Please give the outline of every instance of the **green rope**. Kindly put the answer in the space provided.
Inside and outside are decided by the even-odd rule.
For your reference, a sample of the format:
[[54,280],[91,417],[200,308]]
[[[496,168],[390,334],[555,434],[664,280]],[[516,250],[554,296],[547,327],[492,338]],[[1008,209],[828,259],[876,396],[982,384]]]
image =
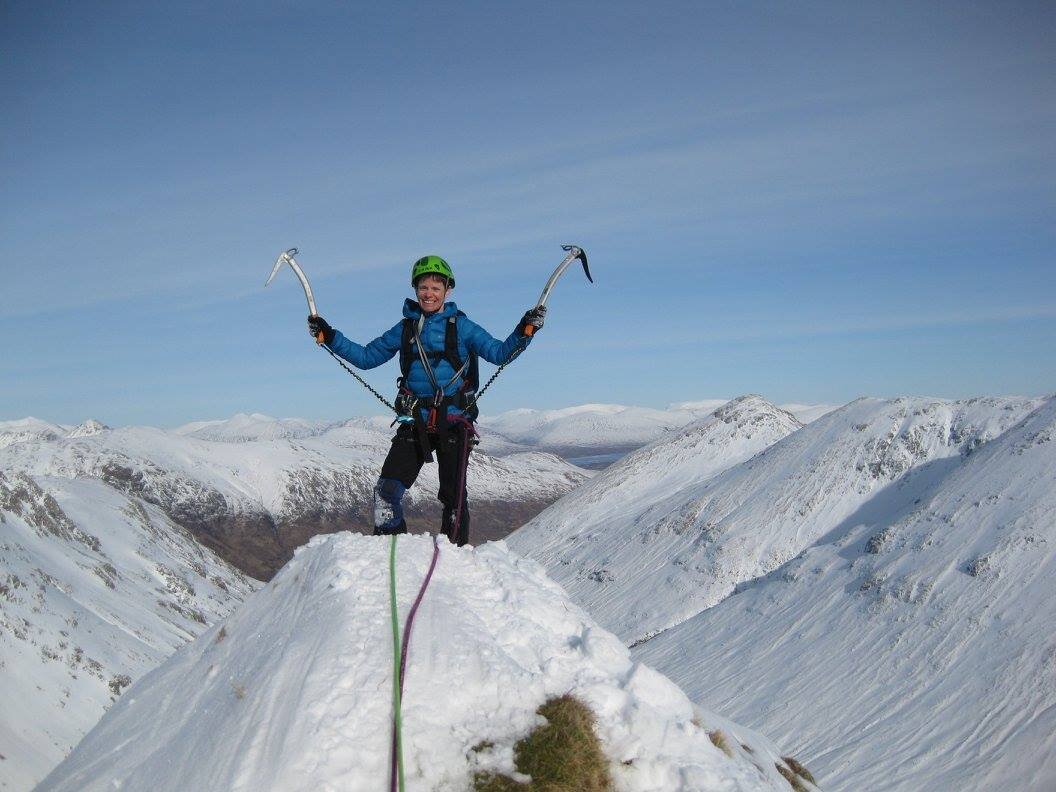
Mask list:
[[393,639],[394,663],[393,698],[394,714],[393,749],[396,754],[396,766],[392,769],[397,777],[400,792],[404,792],[404,770],[402,750],[402,728],[400,678],[401,654],[401,644],[399,628],[396,588],[396,554],[397,536],[393,535],[391,540],[390,557],[390,593]]

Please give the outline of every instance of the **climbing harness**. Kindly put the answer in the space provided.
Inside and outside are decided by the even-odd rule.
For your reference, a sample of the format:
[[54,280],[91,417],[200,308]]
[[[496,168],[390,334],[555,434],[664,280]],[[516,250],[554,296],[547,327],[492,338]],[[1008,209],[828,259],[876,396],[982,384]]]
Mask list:
[[392,535],[390,547],[390,597],[394,655],[393,668],[394,677],[393,686],[393,723],[391,745],[390,778],[390,792],[404,792],[405,776],[402,748],[402,701],[410,638],[415,617],[436,567],[439,556],[438,536],[433,535],[433,550],[430,565],[407,617],[401,639],[399,625],[396,589],[396,558],[397,536]]
[[[463,376],[471,362],[475,361],[475,356],[471,355],[457,367],[457,357],[452,365],[455,370],[448,382],[441,386],[439,383],[428,355],[421,340],[421,333],[426,317],[423,312],[417,322],[413,322],[413,341],[420,361],[428,377],[434,392],[432,404],[429,410],[427,422],[427,431],[431,433],[437,431],[437,420],[446,400],[446,389]],[[452,317],[445,327],[445,351],[450,352],[450,343],[446,340],[453,335],[456,317]],[[401,388],[406,378],[407,374],[403,373],[401,377]],[[409,320],[405,320],[405,329]],[[467,379],[462,387],[469,383]],[[401,354],[401,366],[403,362]]]

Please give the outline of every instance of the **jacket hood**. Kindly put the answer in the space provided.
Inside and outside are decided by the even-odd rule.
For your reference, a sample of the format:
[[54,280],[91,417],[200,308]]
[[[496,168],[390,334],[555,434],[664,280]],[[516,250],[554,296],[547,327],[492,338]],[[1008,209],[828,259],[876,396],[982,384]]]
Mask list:
[[[407,298],[403,307],[403,313],[404,317],[416,320],[420,318],[422,314],[422,310],[420,305],[417,301]],[[448,318],[457,314],[458,310],[456,303],[452,302],[446,302],[441,310],[435,314],[443,317]]]

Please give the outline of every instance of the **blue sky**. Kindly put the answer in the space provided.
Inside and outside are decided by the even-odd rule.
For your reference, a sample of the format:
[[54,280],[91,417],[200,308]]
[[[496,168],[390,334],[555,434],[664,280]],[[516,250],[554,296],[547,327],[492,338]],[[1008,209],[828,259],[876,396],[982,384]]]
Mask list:
[[[646,4],[52,3],[5,2],[0,10],[1,172],[0,417],[168,426],[245,411],[326,419],[376,413],[376,402],[312,344],[304,329],[305,303],[290,272],[261,288],[278,251],[296,245],[325,317],[355,340],[367,341],[397,322],[412,260],[428,252],[444,255],[457,271],[456,302],[478,323],[503,337],[535,299],[567,241],[587,248],[596,284],[572,270],[554,292],[547,328],[488,394],[485,410],[608,402],[649,405],[758,392],[777,402],[842,402],[861,395],[1049,394],[1056,388],[1056,14],[1050,3],[726,3]],[[397,373],[392,363],[366,375],[387,394]]]

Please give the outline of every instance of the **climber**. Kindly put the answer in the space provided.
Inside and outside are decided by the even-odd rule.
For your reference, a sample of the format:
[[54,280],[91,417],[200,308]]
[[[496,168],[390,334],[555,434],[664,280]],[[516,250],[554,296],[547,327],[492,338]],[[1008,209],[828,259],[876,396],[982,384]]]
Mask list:
[[436,454],[439,470],[439,499],[443,506],[442,532],[459,546],[468,543],[470,517],[466,497],[466,478],[469,455],[476,440],[477,357],[501,367],[528,346],[534,333],[543,327],[546,307],[540,304],[526,312],[506,341],[498,341],[447,300],[456,283],[451,266],[440,256],[426,255],[412,265],[411,284],[418,300],[405,299],[402,320],[382,335],[364,346],[352,341],[315,314],[308,317],[308,331],[346,361],[360,369],[376,368],[399,354],[401,374],[397,399],[398,427],[374,490],[374,534],[404,534],[407,528],[402,506],[403,494],[413,485],[423,465]]

